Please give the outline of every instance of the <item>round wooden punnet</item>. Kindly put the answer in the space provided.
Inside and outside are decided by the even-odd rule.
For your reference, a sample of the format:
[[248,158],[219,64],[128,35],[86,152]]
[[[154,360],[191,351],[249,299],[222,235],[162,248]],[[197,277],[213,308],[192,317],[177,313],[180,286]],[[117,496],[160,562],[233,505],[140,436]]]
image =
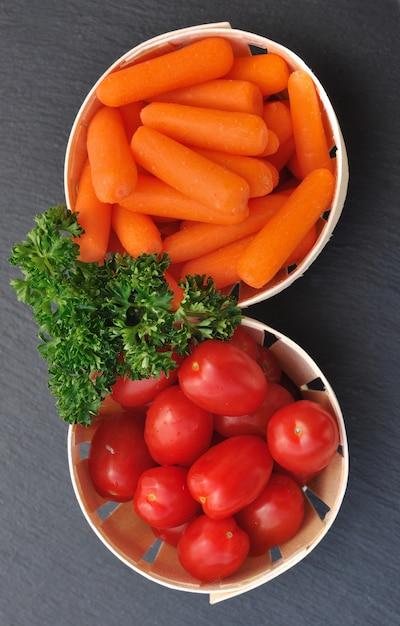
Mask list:
[[[306,514],[302,525],[295,537],[260,557],[248,557],[238,571],[226,579],[210,583],[202,583],[187,574],[178,561],[176,549],[156,539],[150,527],[140,520],[135,513],[131,502],[121,504],[108,502],[96,493],[88,472],[88,450],[97,425],[83,427],[78,425],[70,426],[68,436],[68,461],[73,488],[82,511],[93,530],[110,551],[134,571],[157,583],[177,590],[209,594],[211,604],[240,594],[264,584],[295,565],[310,553],[324,537],[332,525],[338,513],[344,497],[348,478],[348,448],[344,420],[336,397],[328,381],[317,365],[305,351],[291,340],[269,326],[245,317],[242,322],[259,343],[267,345],[277,357],[283,370],[299,389],[303,398],[318,402],[336,418],[340,436],[340,443],[337,453],[328,466],[303,489],[306,497]],[[107,410],[116,410],[111,403]]]
[[278,54],[286,60],[291,70],[301,69],[307,71],[312,76],[319,96],[324,119],[324,123],[330,145],[335,154],[335,170],[336,184],[331,206],[318,221],[318,238],[312,250],[302,259],[297,264],[279,271],[271,281],[260,289],[254,289],[242,283],[232,286],[238,298],[239,305],[245,307],[262,301],[280,292],[302,276],[317,257],[330,239],[342,211],[348,187],[348,165],[346,149],[338,121],[327,94],[318,79],[304,61],[286,47],[259,35],[231,28],[229,23],[225,22],[187,28],[167,33],[153,38],[133,48],[116,61],[99,79],[87,95],[77,115],[71,130],[66,152],[64,182],[67,207],[74,208],[78,184],[81,171],[87,156],[86,145],[87,127],[92,117],[101,105],[95,94],[97,86],[107,74],[131,64],[162,54],[210,35],[222,36],[229,39],[236,55],[251,54],[256,49]]

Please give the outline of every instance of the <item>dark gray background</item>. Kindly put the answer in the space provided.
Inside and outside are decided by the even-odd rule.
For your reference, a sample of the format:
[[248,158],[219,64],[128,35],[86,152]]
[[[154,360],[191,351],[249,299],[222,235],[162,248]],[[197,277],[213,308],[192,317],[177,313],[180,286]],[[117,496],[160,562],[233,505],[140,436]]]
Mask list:
[[[1,347],[0,460],[1,482],[0,531],[0,626],[128,625],[159,626],[267,624],[271,626],[335,625],[386,626],[399,625],[399,494],[400,404],[398,379],[399,259],[399,46],[400,6],[398,0],[308,0],[171,2],[22,0],[0,1],[0,91]],[[7,284],[14,272],[7,263],[12,244],[24,238],[36,214],[63,200],[63,160],[69,131],[79,107],[90,87],[113,61],[143,40],[172,29],[221,20],[230,21],[233,27],[256,32],[292,48],[314,69],[330,96],[342,126],[350,160],[350,186],[344,212],[330,243],[306,275],[282,294],[245,312],[292,337],[315,359],[329,379],[341,403],[347,427],[351,458],[349,487],[339,517],[324,541],[297,567],[255,591],[211,607],[207,597],[168,590],[136,575],[109,553],[92,532],[76,502],[68,473],[66,450],[67,426],[57,418],[46,384],[46,369],[36,350],[36,329],[28,309],[17,303]]]

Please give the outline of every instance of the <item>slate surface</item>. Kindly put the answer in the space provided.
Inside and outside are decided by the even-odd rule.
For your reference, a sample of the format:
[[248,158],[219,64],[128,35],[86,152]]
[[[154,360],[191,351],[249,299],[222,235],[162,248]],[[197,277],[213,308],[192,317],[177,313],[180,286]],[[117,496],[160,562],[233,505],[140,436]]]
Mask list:
[[[128,2],[0,0],[0,79],[1,359],[0,450],[1,484],[0,533],[0,625],[5,626],[66,626],[77,624],[160,626],[268,624],[272,626],[330,625],[391,626],[399,623],[399,390],[398,372],[399,266],[399,44],[400,6],[397,0],[280,1],[276,2],[235,1]],[[150,37],[172,29],[221,20],[229,20],[233,26],[269,37],[295,50],[313,68],[330,95],[340,121],[349,152],[350,184],[345,210],[329,245],[303,278],[272,300],[245,312],[294,338],[317,361],[335,389],[345,416],[351,456],[350,482],[342,509],[330,533],[306,560],[271,583],[240,597],[210,607],[207,596],[186,594],[160,587],[131,572],[104,548],[81,515],[69,480],[66,452],[67,426],[58,419],[46,386],[46,370],[36,350],[36,328],[26,307],[18,305],[7,284],[14,272],[6,263],[13,243],[22,239],[31,227],[33,215],[63,200],[63,158],[69,131],[84,96],[101,73],[126,50]]]

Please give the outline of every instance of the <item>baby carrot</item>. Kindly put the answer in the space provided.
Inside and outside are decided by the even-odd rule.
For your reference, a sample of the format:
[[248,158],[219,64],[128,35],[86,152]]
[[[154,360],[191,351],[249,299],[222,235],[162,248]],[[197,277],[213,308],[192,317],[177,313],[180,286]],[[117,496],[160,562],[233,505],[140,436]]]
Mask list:
[[267,143],[264,149],[259,155],[260,156],[269,156],[275,154],[279,148],[280,143],[277,135],[272,129],[268,129],[268,138]]
[[127,208],[133,211],[158,217],[199,221],[215,224],[233,224],[243,220],[248,214],[248,207],[241,213],[231,215],[208,207],[182,193],[154,176],[146,174],[139,173],[137,184],[133,193],[120,203]]
[[133,212],[118,204],[114,204],[112,212],[112,226],[123,247],[132,257],[136,257],[143,253],[151,254],[162,252],[162,243],[160,234],[154,222],[150,216]]
[[111,222],[111,205],[100,201],[96,196],[93,185],[89,160],[87,160],[81,174],[74,209],[78,214],[78,222],[85,232],[76,240],[80,250],[79,255],[79,259],[84,262],[102,262],[107,252]]
[[231,170],[246,180],[249,185],[249,197],[259,197],[270,193],[278,183],[278,174],[275,168],[265,160],[255,157],[239,155],[199,148],[196,148],[196,152],[221,165]]
[[278,210],[265,225],[242,254],[238,262],[238,271],[242,280],[251,287],[260,288],[275,276],[276,272],[282,267],[288,257],[324,211],[328,209],[333,195],[335,179],[331,172],[323,167],[313,171],[304,178]]
[[240,80],[247,80],[259,86],[264,97],[283,91],[287,86],[289,74],[289,68],[285,60],[277,54],[272,53],[264,54],[251,55],[240,57],[236,57],[230,70],[225,76],[225,78]]
[[278,149],[275,153],[268,156],[267,158],[268,162],[272,164],[277,170],[279,172],[283,169],[290,159],[295,152],[295,147],[293,135],[285,141],[280,144]]
[[145,103],[139,102],[134,102],[122,106],[118,108],[122,116],[125,128],[128,141],[129,143],[133,134],[138,127],[141,123],[140,113]]
[[251,243],[255,235],[248,236],[222,247],[202,256],[188,261],[183,265],[182,272],[182,276],[197,274],[213,278],[216,288],[221,289],[239,282],[240,278],[237,268],[237,262],[244,251]]
[[268,137],[268,131],[264,121],[261,117],[250,113],[227,111],[202,107],[197,107],[172,103],[154,102],[143,108],[141,115],[142,122],[146,127],[150,127],[163,133],[178,141],[192,146],[212,149],[236,154],[253,155],[258,155],[266,148]]
[[296,264],[307,255],[315,244],[317,239],[317,228],[315,223],[302,239],[300,242],[285,261],[283,266],[287,267],[291,265]]
[[149,59],[112,72],[104,78],[98,86],[96,92],[98,98],[103,104],[116,107],[130,102],[144,100],[164,92],[221,77],[231,68],[233,61],[233,53],[231,45],[226,39],[219,37],[209,37],[154,58]]
[[[131,148],[137,163],[162,180],[184,194],[216,211],[229,215],[243,214],[246,209],[249,195],[249,187],[247,182],[235,173],[197,153],[181,143],[151,128],[143,126],[137,129],[132,138]],[[160,106],[167,106],[161,103]]]
[[288,83],[288,90],[293,128],[293,134],[296,148],[296,152],[302,177],[306,176],[312,169],[326,168],[333,172],[333,160],[330,158],[328,144],[324,129],[318,96],[311,76],[305,71],[298,70],[291,73]]
[[173,292],[173,296],[172,300],[171,305],[172,310],[176,310],[182,300],[183,296],[183,291],[184,291],[182,287],[178,285],[178,281],[174,277],[168,269],[164,275],[166,280],[168,284],[169,289]]
[[168,92],[152,98],[148,101],[166,102],[231,111],[240,111],[255,114],[261,116],[263,112],[263,96],[258,86],[248,81],[238,80],[216,79],[214,80]]
[[137,182],[137,168],[130,150],[121,113],[116,109],[101,107],[91,120],[89,124],[87,138],[87,150],[91,168],[93,184],[97,196],[102,202],[117,203],[132,192]]
[[284,142],[291,137],[293,132],[291,115],[289,106],[284,101],[278,100],[273,101],[269,101],[264,104],[262,115],[268,129],[274,131],[278,138],[280,144]]
[[189,227],[184,227],[180,230],[166,237],[163,242],[163,249],[169,256],[172,263],[179,263],[203,255],[232,242],[259,231],[282,204],[286,199],[285,195],[271,194],[260,198],[249,200],[249,216],[238,224],[230,226],[220,226],[203,223],[194,223]]

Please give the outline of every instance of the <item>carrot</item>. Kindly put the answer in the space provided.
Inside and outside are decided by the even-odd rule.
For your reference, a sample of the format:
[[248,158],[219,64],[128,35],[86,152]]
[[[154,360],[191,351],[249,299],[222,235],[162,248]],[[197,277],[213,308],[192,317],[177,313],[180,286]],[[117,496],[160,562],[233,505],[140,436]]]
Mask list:
[[273,101],[269,101],[264,104],[262,116],[266,124],[268,129],[273,131],[277,136],[280,144],[284,142],[291,137],[293,133],[292,120],[289,106],[284,101],[278,100]]
[[101,81],[96,90],[97,96],[102,103],[114,107],[137,101],[144,100],[164,92],[221,77],[231,68],[233,61],[233,53],[231,45],[226,39],[219,37],[209,37],[167,53],[129,66],[110,73]]
[[162,243],[160,234],[154,222],[150,216],[133,212],[118,204],[114,204],[112,214],[112,226],[123,247],[131,256],[136,257],[143,253],[149,254],[154,253],[160,253],[162,250]]
[[148,101],[166,102],[189,105],[200,107],[212,108],[229,111],[240,111],[255,114],[261,116],[263,113],[263,96],[258,86],[248,81],[238,80],[216,79],[214,80],[168,92],[148,99]]
[[271,280],[283,265],[288,257],[324,211],[328,209],[333,195],[335,179],[329,170],[323,168],[314,170],[302,180],[298,187],[294,190],[276,213],[264,226],[241,256],[238,262],[238,271],[242,280],[251,287],[260,288]]
[[173,103],[153,102],[142,109],[141,116],[142,122],[146,127],[150,127],[163,133],[178,141],[192,146],[207,148],[237,154],[256,155],[262,152],[266,147],[268,138],[268,131],[264,121],[260,116],[242,112],[225,111],[214,109],[177,104]]
[[288,90],[291,112],[296,153],[302,177],[304,177],[314,169],[321,168],[326,168],[333,173],[333,161],[330,157],[327,139],[325,133],[317,91],[310,75],[306,71],[299,70],[292,72],[288,81]]
[[222,247],[202,256],[188,261],[183,265],[182,272],[182,276],[198,274],[213,278],[216,288],[221,289],[240,281],[240,277],[237,268],[237,262],[244,251],[251,243],[255,235],[248,236]]
[[280,143],[279,140],[278,136],[272,129],[268,129],[268,138],[267,143],[264,149],[259,155],[260,156],[269,156],[275,154],[279,148]]
[[172,310],[177,310],[179,305],[182,300],[184,291],[182,287],[178,285],[178,281],[174,277],[168,269],[164,275],[170,289],[173,293],[173,298],[171,304]]
[[194,223],[188,228],[185,224],[182,229],[166,237],[163,242],[163,249],[169,256],[172,263],[178,263],[201,256],[229,243],[255,233],[261,229],[268,220],[287,198],[276,193],[249,201],[249,216],[237,225],[227,226],[219,226],[203,223]]
[[249,197],[259,197],[270,193],[278,183],[279,175],[275,168],[268,162],[260,158],[233,154],[205,149],[197,148],[196,151],[211,160],[231,170],[246,180],[249,186]]
[[113,203],[118,202],[132,192],[137,182],[137,168],[130,150],[121,113],[117,110],[107,107],[101,107],[91,120],[89,124],[87,138],[87,150],[91,168],[93,184],[97,197],[103,202]]
[[79,259],[84,262],[102,262],[107,252],[111,222],[111,205],[100,201],[96,196],[92,181],[91,170],[89,161],[87,160],[81,174],[74,209],[78,214],[78,222],[85,232],[75,241],[79,246]]
[[248,214],[248,207],[241,213],[229,215],[208,207],[182,193],[154,176],[139,173],[137,184],[133,193],[122,201],[121,205],[133,211],[150,215],[156,217],[165,217],[177,219],[187,219],[215,224],[230,224],[237,223],[245,218]]
[[315,223],[302,239],[300,242],[285,261],[283,266],[287,267],[291,265],[298,264],[300,260],[304,258],[311,250],[315,244],[317,239],[317,228]]
[[123,119],[127,137],[129,143],[132,136],[135,131],[141,123],[140,113],[142,108],[145,106],[143,102],[134,102],[118,107]]
[[117,252],[121,254],[125,253],[126,251],[123,247],[113,228],[111,228],[110,231],[110,235],[107,250],[108,253],[113,254],[117,253]]
[[240,215],[246,210],[249,193],[248,183],[241,177],[222,166],[209,160],[181,143],[163,134],[152,128],[142,126],[134,133],[131,143],[131,148],[137,163],[162,180],[184,194],[216,211],[229,215]]
[[268,156],[268,162],[274,166],[279,173],[283,169],[293,155],[295,151],[295,146],[293,136],[291,136],[285,141],[280,144],[278,149],[275,153]]
[[250,55],[235,58],[232,66],[225,76],[225,78],[240,80],[247,80],[257,85],[261,90],[264,97],[268,97],[273,94],[283,91],[287,86],[289,74],[289,69],[288,65],[284,59],[278,55],[273,53],[266,54]]

